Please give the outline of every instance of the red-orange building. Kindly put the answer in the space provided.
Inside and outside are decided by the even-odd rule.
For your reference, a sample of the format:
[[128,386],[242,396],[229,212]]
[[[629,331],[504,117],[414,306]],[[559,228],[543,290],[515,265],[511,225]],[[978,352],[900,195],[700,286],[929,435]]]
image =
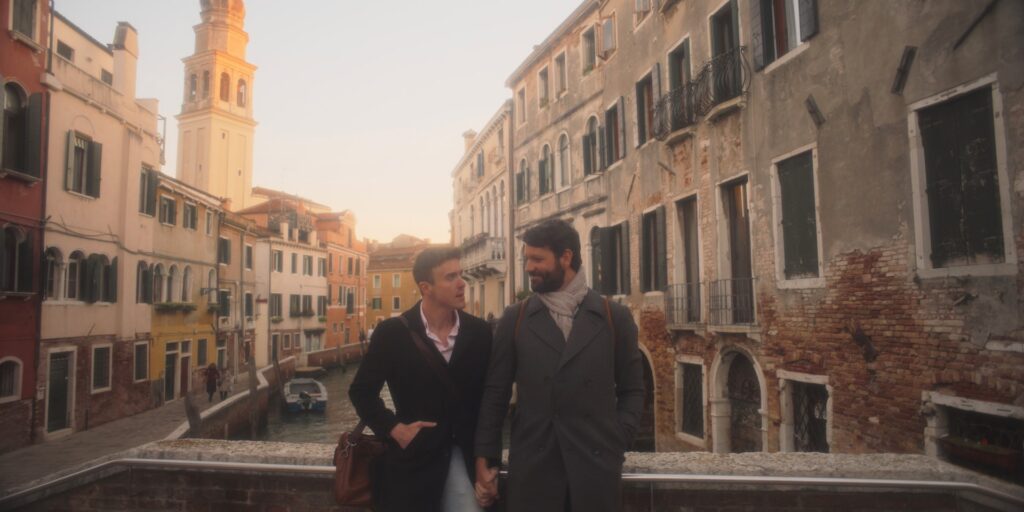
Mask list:
[[41,421],[34,405],[41,298],[40,289],[42,233],[45,187],[40,183],[45,179],[46,113],[49,94],[43,82],[46,70],[50,10],[48,1],[27,2],[0,0],[0,26],[4,27],[0,41],[0,105],[3,109],[0,131],[0,454],[32,442],[32,421]]
[[321,246],[328,251],[327,275],[328,289],[327,330],[325,348],[340,347],[345,360],[356,359],[361,353],[360,338],[365,332],[366,303],[366,273],[368,258],[366,244],[356,236],[356,216],[347,210],[342,212],[322,213],[318,215],[316,228]]

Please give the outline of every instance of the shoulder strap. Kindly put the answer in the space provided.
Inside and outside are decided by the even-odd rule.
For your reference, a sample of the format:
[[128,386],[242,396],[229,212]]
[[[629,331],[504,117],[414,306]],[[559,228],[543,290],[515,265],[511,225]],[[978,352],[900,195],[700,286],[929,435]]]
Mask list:
[[525,298],[520,304],[519,313],[516,322],[514,332],[514,340],[518,337],[519,328],[524,315],[525,308],[530,297]]
[[606,316],[611,332],[613,340],[613,346],[617,345],[617,339],[615,327],[612,318],[609,300],[605,296],[604,303],[606,311]]
[[436,359],[418,332],[409,325],[408,321],[405,317],[400,315],[398,318],[407,329],[412,337],[414,344],[419,350],[428,364],[434,371],[446,386],[451,394],[458,400],[460,395],[457,387],[449,374],[440,364]]

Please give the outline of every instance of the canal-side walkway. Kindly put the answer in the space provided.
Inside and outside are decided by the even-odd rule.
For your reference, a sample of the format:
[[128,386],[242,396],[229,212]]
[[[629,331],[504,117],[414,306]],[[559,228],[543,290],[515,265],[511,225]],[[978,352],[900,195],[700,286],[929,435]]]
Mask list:
[[[34,444],[5,454],[0,455],[0,496],[40,478],[155,441],[162,440],[179,430],[187,421],[184,399],[179,399],[136,415],[112,421],[84,431],[78,431],[56,440]],[[212,403],[208,402],[205,393],[195,393],[195,402],[202,412],[221,403],[216,397]],[[247,372],[235,377],[233,396],[247,391]]]

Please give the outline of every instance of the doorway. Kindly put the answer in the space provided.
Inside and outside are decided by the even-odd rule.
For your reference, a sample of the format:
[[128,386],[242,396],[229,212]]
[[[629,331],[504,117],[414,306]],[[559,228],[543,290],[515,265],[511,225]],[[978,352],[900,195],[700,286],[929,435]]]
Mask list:
[[49,433],[70,428],[70,398],[72,389],[71,382],[72,373],[73,351],[50,353],[49,360],[48,395],[47,400],[47,432]]

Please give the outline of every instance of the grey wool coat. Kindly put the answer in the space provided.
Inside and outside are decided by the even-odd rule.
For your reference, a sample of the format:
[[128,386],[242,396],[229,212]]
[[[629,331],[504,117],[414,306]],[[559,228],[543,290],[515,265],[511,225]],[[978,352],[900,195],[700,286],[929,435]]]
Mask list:
[[[567,341],[539,297],[528,298],[517,333],[520,303],[506,308],[495,335],[475,439],[477,456],[499,459],[502,451],[501,430],[508,408],[513,382],[517,387],[517,403],[512,416],[508,485],[505,498],[509,512],[563,512],[567,498],[574,512],[618,511],[620,507],[621,472],[625,452],[637,428],[643,405],[644,387],[636,325],[628,309],[616,303],[608,304],[600,294],[590,290],[581,303]],[[607,320],[609,308],[614,335]]]

